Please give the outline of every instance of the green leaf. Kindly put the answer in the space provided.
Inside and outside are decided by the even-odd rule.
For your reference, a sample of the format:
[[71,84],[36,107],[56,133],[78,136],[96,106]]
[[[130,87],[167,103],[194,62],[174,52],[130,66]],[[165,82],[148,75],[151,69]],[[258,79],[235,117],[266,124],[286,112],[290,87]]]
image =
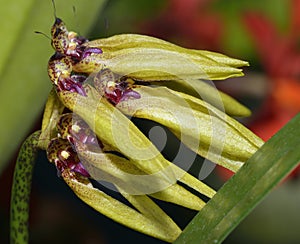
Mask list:
[[221,243],[230,233],[246,216],[263,198],[273,187],[277,184],[295,167],[299,164],[300,158],[300,113],[294,118],[288,124],[258,150],[245,164],[217,193],[198,214],[186,228],[181,235],[175,242],[176,244],[185,243]]
[[244,58],[248,60],[258,60],[256,49],[255,51],[253,44],[253,40],[250,35],[241,19],[244,13],[251,11],[258,12],[267,17],[271,19],[275,26],[279,26],[281,30],[287,29],[290,22],[290,17],[291,2],[287,1],[277,0],[251,1],[241,1],[230,0],[226,1],[215,1],[213,5],[214,5],[214,10],[218,12],[222,17],[223,23],[226,30],[223,37],[223,51],[226,50],[226,53],[230,53],[232,55],[237,55]]
[[[50,90],[51,84],[47,74],[47,62],[53,51],[49,40],[42,36],[35,34],[34,31],[40,31],[48,34],[54,21],[54,13],[51,1],[24,0],[8,1],[0,0],[1,7],[0,12],[3,20],[0,24],[1,33],[0,60],[0,115],[1,119],[0,128],[0,153],[2,157],[0,165],[0,172],[2,171],[11,155],[26,136],[32,126],[34,120],[38,117],[47,98],[47,94]],[[57,15],[65,21],[70,29],[79,30],[81,34],[86,34],[94,22],[101,7],[106,0],[94,1],[88,1],[56,0],[56,5]],[[75,15],[72,9],[73,5],[76,9]],[[79,27],[75,25],[78,21],[80,23]]]

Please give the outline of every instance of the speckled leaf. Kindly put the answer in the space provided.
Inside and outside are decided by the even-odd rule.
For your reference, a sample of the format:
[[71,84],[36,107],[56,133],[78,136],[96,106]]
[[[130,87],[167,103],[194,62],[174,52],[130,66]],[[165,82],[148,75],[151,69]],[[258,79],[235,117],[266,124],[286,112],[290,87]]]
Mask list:
[[35,132],[26,139],[22,145],[18,156],[14,173],[11,196],[10,213],[10,243],[26,244],[29,240],[28,224],[29,220],[29,203],[31,190],[31,186],[34,166],[38,150],[38,142],[40,134],[40,131]]

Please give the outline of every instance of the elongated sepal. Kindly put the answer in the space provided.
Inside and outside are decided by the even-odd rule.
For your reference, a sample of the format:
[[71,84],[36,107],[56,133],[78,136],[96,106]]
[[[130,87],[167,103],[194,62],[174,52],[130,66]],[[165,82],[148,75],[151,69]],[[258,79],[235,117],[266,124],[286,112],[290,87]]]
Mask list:
[[[84,166],[90,174],[93,179],[98,180],[107,181],[116,185],[129,195],[139,195],[148,194],[155,198],[168,202],[171,202],[181,206],[196,210],[200,210],[206,203],[176,183],[168,186],[161,179],[160,175],[153,174],[149,175],[138,168],[133,163],[126,159],[110,153],[98,153],[85,150],[76,149],[83,161]],[[210,192],[214,192],[211,188]]]
[[155,88],[143,86],[135,89],[142,97],[138,100],[129,100],[119,103],[117,107],[125,114],[136,117],[153,120],[167,127],[187,146],[192,150],[204,157],[233,171],[237,171],[242,165],[264,142],[237,121],[228,116],[223,112],[217,109],[204,101],[191,96],[162,87]]
[[224,55],[206,51],[187,49],[173,44],[160,39],[144,35],[130,34],[122,34],[89,42],[85,45],[89,48],[100,48],[104,52],[99,55],[92,55],[84,59],[73,67],[74,71],[90,73],[98,71],[103,68],[106,67],[119,74],[129,76],[137,80],[149,81],[183,79],[200,79],[219,80],[243,75],[242,70],[236,67],[248,65],[247,62],[227,57]]
[[176,81],[164,81],[154,82],[153,84],[162,86],[166,86],[171,89],[177,91],[193,96],[202,100],[212,105],[222,111],[223,111],[230,116],[237,117],[247,117],[251,115],[251,111],[245,106],[232,97],[224,93],[217,89],[213,83],[208,81],[204,81],[189,79],[184,80]]
[[65,170],[62,174],[62,176],[65,181],[73,191],[79,198],[99,212],[115,221],[120,223],[133,229],[151,236],[170,242],[175,240],[181,232],[178,226],[150,199],[146,196],[131,196],[124,194],[129,201],[134,204],[140,212],[137,211],[120,202],[101,191],[93,187],[89,180],[72,173],[68,170]]
[[90,127],[97,135],[100,140],[114,150],[120,152],[125,156],[138,168],[149,175],[156,174],[161,180],[162,184],[160,190],[164,189],[176,183],[178,180],[200,192],[210,197],[214,195],[215,191],[194,177],[190,175],[184,170],[166,160],[158,150],[146,136],[122,113],[105,99],[101,98],[93,87],[88,87],[87,97],[80,96],[79,94],[68,92],[60,92],[59,96],[62,102],[72,111],[80,116]]

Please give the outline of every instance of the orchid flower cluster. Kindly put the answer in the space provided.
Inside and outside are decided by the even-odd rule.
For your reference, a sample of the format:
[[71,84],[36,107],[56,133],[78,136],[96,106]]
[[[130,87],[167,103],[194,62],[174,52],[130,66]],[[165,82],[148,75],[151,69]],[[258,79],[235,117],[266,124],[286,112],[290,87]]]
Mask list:
[[[49,161],[56,166],[58,173],[78,197],[97,211],[122,224],[145,234],[170,242],[174,241],[182,231],[177,225],[151,198],[173,203],[194,210],[201,210],[206,202],[183,186],[187,186],[209,198],[214,196],[215,190],[187,172],[193,162],[188,162],[180,148],[177,157],[183,167],[167,160],[157,147],[142,133],[130,119],[132,117],[155,121],[171,131],[182,143],[195,153],[234,172],[238,170],[246,160],[250,158],[264,142],[232,117],[237,116],[248,116],[250,111],[232,98],[216,89],[210,80],[219,80],[243,75],[240,67],[249,63],[217,53],[206,51],[187,49],[153,37],[133,34],[123,34],[93,41],[89,41],[68,30],[60,19],[56,18],[51,33],[55,53],[49,60],[48,71],[53,87],[46,104],[41,131],[37,144],[38,148],[46,150]],[[110,182],[133,207],[120,202],[94,186],[91,180]]]

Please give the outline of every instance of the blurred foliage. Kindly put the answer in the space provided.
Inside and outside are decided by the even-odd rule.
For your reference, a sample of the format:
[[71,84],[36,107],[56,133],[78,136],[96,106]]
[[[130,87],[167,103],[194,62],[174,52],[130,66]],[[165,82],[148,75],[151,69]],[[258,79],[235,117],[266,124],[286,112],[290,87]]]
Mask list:
[[272,19],[278,25],[281,30],[284,30],[288,24],[289,19],[288,18],[290,9],[290,5],[289,1],[275,0],[251,1],[243,1],[227,0],[225,1],[219,0],[217,1],[213,1],[213,8],[223,16],[224,24],[224,32],[223,47],[225,52],[229,54],[236,55],[240,56],[249,61],[257,61],[257,53],[255,52],[252,40],[249,34],[245,29],[244,24],[242,20],[242,15],[247,12],[253,10],[264,13]]
[[126,33],[143,33],[143,31],[139,30],[140,24],[146,20],[150,20],[157,15],[158,12],[166,5],[167,1],[163,0],[138,0],[140,1],[132,0],[109,0],[105,6],[104,11],[100,14],[91,34],[91,39],[97,39],[101,37],[107,37],[115,34]]

